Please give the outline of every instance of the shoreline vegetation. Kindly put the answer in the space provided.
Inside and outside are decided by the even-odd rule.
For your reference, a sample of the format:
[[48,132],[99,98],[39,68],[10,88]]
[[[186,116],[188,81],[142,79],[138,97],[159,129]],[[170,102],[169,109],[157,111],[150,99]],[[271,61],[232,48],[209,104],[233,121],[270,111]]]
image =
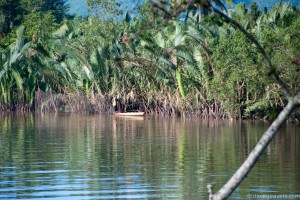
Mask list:
[[[83,93],[56,94],[49,95],[49,91],[45,96],[37,93],[35,100],[34,108],[29,108],[28,105],[18,105],[13,108],[15,109],[2,109],[1,113],[14,112],[20,113],[37,112],[48,112],[53,113],[55,112],[68,113],[99,114],[112,114],[114,111],[111,103],[113,96],[109,95],[91,94],[87,95]],[[234,119],[222,114],[222,110],[215,101],[210,105],[205,106],[200,102],[196,105],[192,106],[189,102],[183,101],[179,98],[173,101],[166,98],[162,98],[142,103],[133,102],[129,105],[139,106],[143,107],[147,115],[156,116],[165,116],[174,117],[191,118],[214,119]],[[287,122],[295,122],[299,123],[299,117],[294,113]],[[255,118],[248,117],[243,119],[247,120],[255,120]],[[257,118],[257,120],[267,120],[269,119]],[[234,118],[237,120],[240,118]]]
[[[120,96],[126,106],[143,107],[148,115],[157,115],[222,119],[260,119],[273,120],[287,103],[278,83],[269,76],[271,72],[263,66],[263,59],[243,34],[221,20],[218,15],[207,15],[196,12],[184,21],[167,21],[153,12],[151,3],[144,2],[138,9],[138,18],[124,12],[124,19],[117,22],[104,19],[96,15],[85,18],[63,15],[67,10],[62,4],[53,11],[41,10],[34,12],[28,12],[22,3],[18,12],[22,13],[22,19],[16,17],[13,27],[8,26],[6,21],[2,24],[0,60],[0,112],[14,111],[19,112],[27,112],[31,111],[42,112],[99,113],[113,113],[111,101],[114,96]],[[248,9],[243,3],[235,6],[229,14],[231,18],[237,21],[261,43],[268,53],[280,76],[295,94],[300,88],[300,11],[298,7],[280,3],[268,11],[259,10],[257,5],[254,1]],[[300,109],[291,115],[290,121],[300,122]]]

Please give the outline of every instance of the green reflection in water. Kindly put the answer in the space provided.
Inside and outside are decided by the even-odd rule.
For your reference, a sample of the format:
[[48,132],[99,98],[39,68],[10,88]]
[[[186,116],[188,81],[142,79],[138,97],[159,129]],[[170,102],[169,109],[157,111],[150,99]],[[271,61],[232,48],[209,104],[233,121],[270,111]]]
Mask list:
[[[59,114],[2,116],[0,120],[0,198],[56,198],[87,199],[92,198],[99,199],[103,198],[110,199],[118,198],[125,199],[141,198],[152,199],[207,199],[206,185],[211,182],[216,190],[222,186],[247,156],[268,125],[262,122],[243,122],[213,121],[194,119],[155,118],[148,117],[142,118],[119,118],[108,115],[102,116],[91,116]],[[300,146],[299,125],[288,124],[277,136],[248,177],[233,195],[232,199],[245,199],[249,193],[254,194],[297,194],[300,190],[300,171],[299,150]]]

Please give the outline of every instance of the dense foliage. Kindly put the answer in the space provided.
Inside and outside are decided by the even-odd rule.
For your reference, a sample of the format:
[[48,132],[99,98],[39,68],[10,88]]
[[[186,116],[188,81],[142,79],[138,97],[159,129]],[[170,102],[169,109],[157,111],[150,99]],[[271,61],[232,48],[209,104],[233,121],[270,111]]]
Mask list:
[[[37,102],[35,98],[41,91],[51,93],[51,102],[48,97],[42,101],[43,108],[77,112],[102,112],[110,109],[110,101],[113,96],[119,95],[127,106],[131,101],[145,108],[148,113],[155,114],[225,118],[273,118],[284,105],[285,101],[277,83],[268,76],[269,72],[263,65],[263,61],[256,49],[245,37],[242,33],[225,23],[216,14],[208,15],[194,11],[187,20],[165,21],[152,10],[152,5],[145,3],[137,9],[140,17],[134,18],[127,13],[124,14],[124,20],[114,21],[95,15],[86,19],[61,17],[67,7],[59,1],[48,1],[55,8],[48,10],[49,5],[33,4],[26,0],[12,1],[17,4],[13,9],[19,9],[11,19],[1,18],[1,27],[0,102],[0,110],[32,109]],[[237,5],[229,14],[262,43],[283,79],[295,91],[299,90],[300,54],[300,9],[283,4],[275,6],[269,11],[261,11],[254,2],[248,10],[244,4]],[[0,7],[2,16],[11,16],[7,11],[3,2]],[[31,12],[31,6],[41,5]],[[95,8],[97,1],[89,1]],[[16,24],[10,27],[9,22]],[[116,9],[116,14],[121,14]]]

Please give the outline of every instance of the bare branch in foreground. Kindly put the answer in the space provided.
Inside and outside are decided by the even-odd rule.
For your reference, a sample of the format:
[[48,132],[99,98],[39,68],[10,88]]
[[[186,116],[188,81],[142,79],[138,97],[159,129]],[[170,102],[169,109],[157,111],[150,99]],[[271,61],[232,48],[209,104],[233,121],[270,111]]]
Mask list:
[[244,162],[236,172],[230,179],[218,192],[218,193],[212,196],[212,200],[220,200],[228,198],[231,194],[238,186],[243,180],[251,170],[261,155],[275,136],[280,128],[286,121],[293,111],[295,111],[300,104],[300,92],[295,97],[291,98],[286,106],[280,113],[260,139],[255,147]]
[[258,50],[262,55],[264,62],[270,71],[269,75],[273,75],[276,81],[280,86],[285,96],[287,97],[288,103],[271,125],[263,135],[254,148],[248,157],[240,167],[224,186],[216,193],[218,194],[213,195],[212,190],[212,186],[210,185],[207,186],[209,196],[209,200],[218,200],[227,199],[244,179],[254,166],[264,151],[270,143],[277,133],[280,128],[286,121],[292,113],[294,111],[295,111],[300,104],[300,91],[296,96],[292,96],[290,91],[286,83],[280,78],[276,69],[272,64],[265,50],[254,36],[247,32],[239,23],[232,19],[224,13],[210,5],[209,5],[208,9],[216,13],[222,17],[226,23],[230,23],[234,27],[241,31],[249,40],[252,43],[256,46]]

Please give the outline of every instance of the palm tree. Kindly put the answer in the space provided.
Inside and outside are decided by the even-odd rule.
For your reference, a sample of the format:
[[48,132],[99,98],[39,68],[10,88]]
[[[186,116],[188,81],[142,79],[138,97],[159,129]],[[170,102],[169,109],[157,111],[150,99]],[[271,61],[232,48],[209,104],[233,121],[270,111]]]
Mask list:
[[[25,39],[23,35],[24,35],[24,31],[25,27],[21,25],[17,30],[17,37],[14,43],[11,44],[8,49],[1,52],[0,75],[0,84],[2,92],[1,93],[1,99],[5,104],[11,106],[13,98],[16,101],[28,98],[29,103],[32,103],[32,99],[30,95],[32,94],[31,89],[23,86],[26,77],[22,77],[25,72],[26,74],[27,70],[25,63],[29,55],[29,51],[32,44]],[[25,90],[25,98],[23,94]],[[20,102],[14,102],[17,103],[22,103]]]

